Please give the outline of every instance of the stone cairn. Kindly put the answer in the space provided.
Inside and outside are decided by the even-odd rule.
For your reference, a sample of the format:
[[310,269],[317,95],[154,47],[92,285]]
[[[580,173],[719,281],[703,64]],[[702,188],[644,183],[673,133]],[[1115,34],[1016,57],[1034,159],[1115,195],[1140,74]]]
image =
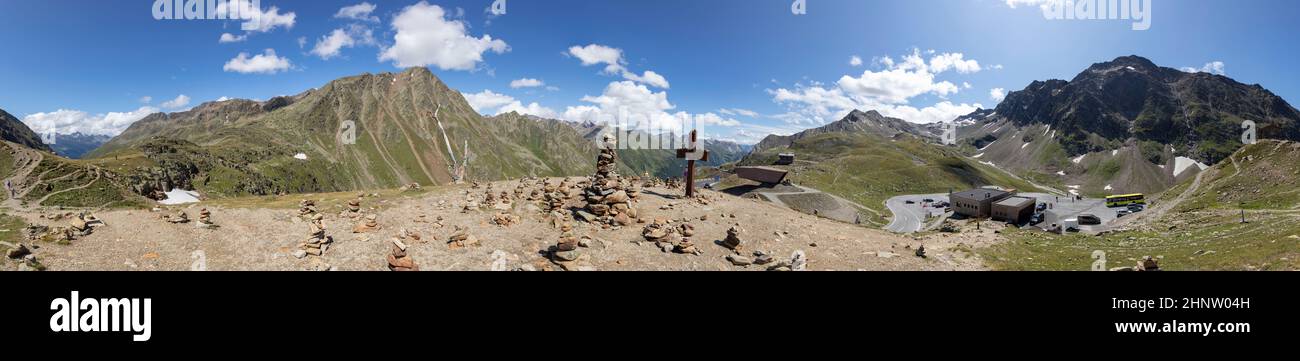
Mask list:
[[690,224],[684,223],[674,226],[672,221],[663,219],[657,219],[643,228],[642,235],[646,240],[653,243],[664,252],[669,253],[673,252],[677,253],[698,255],[703,253],[689,239],[695,235],[694,227]]
[[407,252],[408,247],[405,243],[398,239],[392,239],[393,246],[391,252],[387,257],[388,267],[390,271],[419,271],[419,267],[415,263],[412,257]]
[[295,258],[302,258],[308,255],[317,256],[322,256],[333,242],[333,238],[326,235],[326,228],[323,224],[323,215],[317,214],[311,217],[309,225],[310,229],[308,239],[300,245],[300,250],[294,253]]
[[604,143],[597,160],[597,173],[589,180],[590,185],[586,187],[583,195],[587,204],[584,210],[577,213],[585,221],[591,223],[598,223],[604,226],[627,226],[633,224],[637,215],[635,210],[631,206],[631,198],[625,188],[624,183],[617,172],[617,153],[615,149],[616,141],[613,136],[607,134],[604,138]]
[[367,233],[376,231],[382,228],[377,220],[377,215],[372,214],[365,216],[365,219],[358,223],[353,229],[353,233]]
[[359,199],[355,199],[348,201],[347,208],[345,216],[349,218],[355,218],[360,216],[361,212],[361,204]]
[[449,238],[447,243],[450,249],[457,249],[475,246],[481,246],[479,240],[474,236],[469,234],[467,227],[456,226],[454,232]]
[[560,227],[562,234],[552,253],[552,261],[563,267],[567,266],[571,262],[575,262],[581,255],[579,251],[579,240],[574,235],[572,223],[565,222]]
[[200,210],[199,215],[198,222],[196,223],[196,227],[204,229],[213,229],[218,227],[212,221],[211,217],[211,213],[208,209],[204,208]]
[[304,199],[300,201],[300,205],[299,216],[309,219],[318,212],[315,202],[311,200]]
[[738,224],[728,229],[726,238],[719,243],[720,245],[733,251],[739,254],[743,246],[742,242],[739,236],[742,231]]
[[190,220],[188,214],[182,210],[178,210],[174,215],[162,215],[162,219],[167,222],[175,224],[179,224],[188,223]]

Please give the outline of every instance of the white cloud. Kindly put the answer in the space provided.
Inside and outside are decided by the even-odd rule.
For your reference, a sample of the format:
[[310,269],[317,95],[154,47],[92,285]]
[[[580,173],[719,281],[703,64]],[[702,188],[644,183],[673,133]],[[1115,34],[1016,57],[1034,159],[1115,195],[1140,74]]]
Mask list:
[[983,70],[977,60],[968,60],[964,59],[964,54],[958,53],[944,53],[932,57],[930,61],[930,72],[935,73],[941,73],[952,69],[962,74],[968,74],[978,72]]
[[509,46],[503,41],[486,34],[478,38],[467,35],[467,27],[464,22],[456,20],[447,20],[444,8],[421,1],[402,10],[392,21],[392,27],[396,32],[394,45],[382,50],[379,61],[393,61],[397,67],[408,67],[433,65],[443,70],[474,70],[483,60],[483,54],[488,51],[503,53],[509,50]]
[[236,36],[232,34],[228,33],[223,33],[219,39],[219,43],[232,43],[241,42],[247,40],[247,35]]
[[159,112],[158,108],[144,106],[134,111],[128,112],[112,112],[105,114],[90,114],[83,111],[62,109],[52,112],[27,115],[22,121],[39,134],[53,132],[60,134],[82,133],[87,134],[115,136],[122,132],[133,123],[151,114]]
[[1007,94],[1004,88],[994,88],[990,90],[990,97],[994,102],[1000,102],[1005,99]]
[[752,118],[756,118],[762,115],[751,110],[740,108],[725,108],[718,111],[725,115],[738,115]]
[[637,75],[634,73],[626,71],[623,72],[623,77],[626,79],[664,89],[669,89],[670,85],[666,78],[656,72],[647,70],[643,75]]
[[514,98],[506,95],[495,93],[489,90],[483,90],[482,92],[476,93],[463,93],[467,101],[474,110],[480,113],[487,113],[491,110],[495,110],[516,100]]
[[546,86],[545,90],[546,89],[548,91],[557,91],[562,90],[558,87],[554,86]]
[[305,37],[299,37],[297,40],[300,49],[305,48],[306,44],[308,43],[308,39]]
[[230,100],[232,100],[232,98],[225,96],[223,96],[215,100],[218,102],[222,102]]
[[148,104],[152,102],[153,98],[150,96],[144,96],[139,99],[139,100],[141,103]]
[[367,2],[364,2],[359,4],[343,7],[335,14],[335,18],[351,19],[365,21],[378,22],[381,20],[376,16],[372,16],[371,13],[376,9],[376,5],[371,4]]
[[291,62],[286,58],[277,56],[273,49],[266,49],[263,54],[260,54],[250,57],[248,53],[241,53],[229,61],[224,65],[223,70],[227,72],[235,72],[245,74],[274,74],[280,72],[289,70],[292,66]]
[[530,115],[551,119],[557,119],[561,117],[555,110],[542,106],[535,102],[525,105],[521,102],[510,96],[496,93],[489,90],[485,90],[478,93],[463,94],[467,101],[475,111],[483,114],[498,115],[508,113],[513,111],[521,114]]
[[581,100],[592,105],[570,106],[563,112],[562,119],[577,122],[591,122],[609,124],[618,124],[622,122],[631,128],[645,130],[655,133],[671,132],[677,134],[684,134],[686,126],[692,124],[731,127],[740,126],[741,122],[712,113],[694,114],[682,111],[672,112],[676,107],[668,101],[667,92],[654,92],[645,85],[630,81],[616,81],[609,84],[600,96],[584,96]]
[[352,25],[345,29],[335,29],[328,35],[324,36],[317,41],[311,52],[325,60],[338,56],[343,48],[348,48],[360,45],[372,45],[376,43],[373,34],[373,30],[367,27],[359,25]]
[[855,55],[850,58],[849,64],[854,67],[857,67],[863,65],[863,60],[860,56]]
[[[787,105],[789,112],[772,116],[789,124],[800,125],[822,124],[840,119],[852,110],[876,110],[887,116],[895,117],[918,123],[929,123],[950,120],[978,109],[980,104],[955,104],[945,100],[930,106],[917,108],[910,103],[914,98],[924,95],[931,95],[942,98],[959,92],[962,88],[949,81],[937,80],[939,74],[951,71],[961,74],[969,74],[983,70],[977,61],[968,59],[961,53],[946,53],[928,52],[934,54],[927,61],[919,49],[913,49],[911,54],[905,55],[899,60],[886,56],[873,58],[873,62],[885,68],[879,71],[866,70],[859,76],[842,76],[832,87],[813,80],[808,84],[796,83],[794,88],[781,88],[769,91],[776,103]],[[971,88],[964,81],[962,87]]]
[[176,109],[183,108],[190,104],[191,98],[183,94],[181,94],[176,98],[172,100],[162,103],[161,106],[168,109]]
[[1187,67],[1180,68],[1180,70],[1190,73],[1196,73],[1198,72],[1215,74],[1220,75],[1226,75],[1226,67],[1224,62],[1220,61],[1212,61],[1214,62],[1207,63],[1203,66],[1201,68]]
[[556,111],[550,108],[544,107],[535,102],[529,104],[525,106],[519,101],[514,101],[502,107],[497,111],[497,115],[513,112],[516,112],[520,114],[529,115],[550,119],[557,119],[561,116]]
[[238,4],[238,14],[251,14],[258,13],[248,20],[241,24],[241,29],[250,32],[268,32],[273,30],[278,27],[291,28],[295,25],[296,19],[296,14],[292,12],[281,14],[278,8],[273,6],[265,10],[259,9],[253,6],[253,2],[247,1],[234,1],[229,3],[225,2],[218,3],[218,12],[229,12],[229,8],[230,4]]
[[963,82],[962,84],[962,88],[965,89],[969,89],[973,88],[973,85],[968,82]]
[[611,74],[625,72],[625,62],[623,59],[623,50],[596,44],[591,44],[586,46],[574,46],[569,48],[568,54],[579,59],[583,66],[588,66],[602,64],[606,64],[605,72]]
[[545,82],[537,79],[529,78],[523,78],[521,79],[514,80],[510,83],[510,87],[516,89],[523,88],[540,87],[545,86]]

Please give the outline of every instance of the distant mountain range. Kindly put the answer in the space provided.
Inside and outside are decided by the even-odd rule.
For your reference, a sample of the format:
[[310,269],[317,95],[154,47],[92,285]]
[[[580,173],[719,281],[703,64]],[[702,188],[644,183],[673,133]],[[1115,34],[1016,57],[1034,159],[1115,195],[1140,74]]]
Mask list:
[[78,132],[70,134],[57,134],[54,144],[48,145],[53,149],[56,154],[73,159],[80,159],[86,154],[100,147],[104,144],[110,141],[114,137],[108,135],[88,134]]

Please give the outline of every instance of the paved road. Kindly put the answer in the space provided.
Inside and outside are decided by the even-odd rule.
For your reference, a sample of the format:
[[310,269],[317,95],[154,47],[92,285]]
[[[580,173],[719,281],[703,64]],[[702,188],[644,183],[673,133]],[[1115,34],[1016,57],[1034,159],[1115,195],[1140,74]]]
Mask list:
[[[928,195],[911,195],[894,197],[886,201],[886,206],[894,215],[890,224],[885,228],[890,231],[897,233],[911,233],[921,231],[924,227],[928,213],[933,213],[937,214],[943,211],[927,207],[923,207],[922,200],[927,199],[944,202],[948,202],[948,194],[930,194]],[[906,201],[911,201],[915,204],[907,204]]]

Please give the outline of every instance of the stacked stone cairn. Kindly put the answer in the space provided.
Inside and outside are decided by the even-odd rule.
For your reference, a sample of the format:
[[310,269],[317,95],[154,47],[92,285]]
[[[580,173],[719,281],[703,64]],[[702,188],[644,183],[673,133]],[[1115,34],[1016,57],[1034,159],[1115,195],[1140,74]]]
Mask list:
[[604,143],[597,160],[597,173],[589,179],[589,184],[585,189],[583,195],[587,204],[584,210],[578,212],[579,217],[590,223],[598,223],[604,226],[627,226],[633,224],[637,215],[635,210],[631,206],[631,198],[622,179],[617,172],[617,153],[615,149],[616,142],[613,136],[607,134],[604,138]]
[[412,257],[407,253],[408,247],[405,243],[398,239],[392,239],[393,246],[391,252],[387,257],[388,266],[390,271],[419,271],[419,267],[415,263]]
[[300,245],[300,252],[295,252],[295,257],[302,258],[307,255],[316,256],[322,256],[333,242],[333,238],[326,235],[326,228],[323,223],[323,215],[317,214],[312,216],[309,225],[310,229],[308,239]]
[[371,214],[367,216],[353,228],[353,233],[367,233],[376,231],[382,228],[377,220],[377,215]]
[[214,229],[218,227],[212,221],[211,217],[211,213],[208,209],[204,208],[200,210],[198,222],[196,223],[196,227],[204,229]]

